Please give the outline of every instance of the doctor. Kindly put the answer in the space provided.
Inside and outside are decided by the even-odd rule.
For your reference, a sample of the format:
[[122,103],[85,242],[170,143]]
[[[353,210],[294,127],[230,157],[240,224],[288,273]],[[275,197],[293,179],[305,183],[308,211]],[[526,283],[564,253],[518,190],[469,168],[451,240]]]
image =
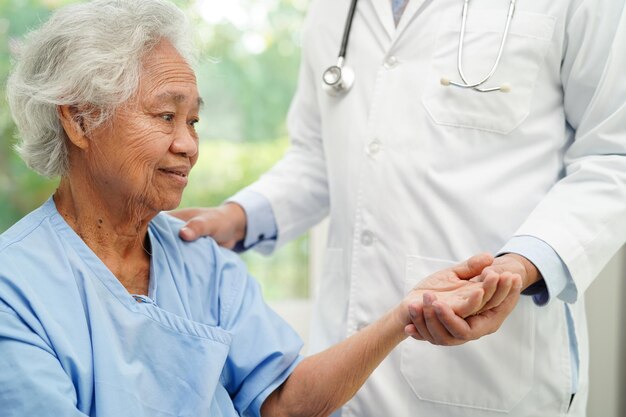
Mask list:
[[[424,309],[414,310],[414,337],[431,341],[432,345],[406,341],[380,367],[352,401],[341,410],[341,417],[476,416],[584,416],[588,389],[588,345],[583,293],[626,238],[626,13],[623,0],[541,0],[512,2],[488,0],[463,4],[461,0],[360,1],[356,6],[343,61],[337,58],[351,1],[321,0],[312,2],[304,30],[301,72],[288,120],[292,147],[275,167],[220,208],[187,210],[178,214],[190,221],[180,234],[185,240],[209,233],[229,247],[236,243],[269,252],[330,215],[330,226],[323,274],[313,319],[312,346],[316,352],[356,332],[403,297],[418,279],[482,249],[502,254],[492,268],[522,273],[526,295],[504,322],[498,310],[484,312],[495,321],[492,329],[478,328],[452,315],[446,306],[427,297]],[[354,83],[348,91],[330,91],[322,85],[322,73],[332,64],[353,69]]]

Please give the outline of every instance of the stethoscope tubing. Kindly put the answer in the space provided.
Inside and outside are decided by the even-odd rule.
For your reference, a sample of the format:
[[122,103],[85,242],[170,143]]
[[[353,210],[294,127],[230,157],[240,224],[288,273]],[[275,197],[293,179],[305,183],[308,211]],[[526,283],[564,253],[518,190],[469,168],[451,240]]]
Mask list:
[[464,38],[466,30],[466,26],[469,0],[464,0],[464,4],[462,14],[462,21],[459,42],[457,60],[457,68],[460,76],[463,83],[449,81],[450,84],[461,88],[470,88],[482,92],[488,92],[500,90],[503,87],[477,88],[487,82],[494,74],[497,69],[503,53],[504,47],[510,31],[510,26],[515,9],[516,0],[511,0],[507,16],[505,27],[500,44],[498,53],[495,61],[489,73],[481,80],[475,83],[469,84],[463,70],[463,52]]
[[349,38],[351,31],[351,27],[353,22],[357,4],[357,0],[352,0],[350,6],[349,11],[347,16],[341,43],[340,50],[338,56],[342,61],[345,60]]

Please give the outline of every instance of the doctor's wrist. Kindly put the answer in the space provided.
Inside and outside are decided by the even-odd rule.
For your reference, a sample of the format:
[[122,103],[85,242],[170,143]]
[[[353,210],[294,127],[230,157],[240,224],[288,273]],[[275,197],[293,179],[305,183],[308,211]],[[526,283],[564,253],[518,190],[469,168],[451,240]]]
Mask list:
[[234,202],[228,202],[220,206],[220,210],[222,210],[226,217],[229,221],[231,229],[232,234],[235,242],[239,242],[244,240],[246,236],[247,226],[247,218],[245,210],[238,204]]
[[521,267],[520,275],[522,279],[522,291],[537,282],[543,279],[539,271],[535,265],[529,260],[523,256],[518,254],[512,253],[508,253],[500,257],[502,258],[507,258],[511,260],[519,263]]

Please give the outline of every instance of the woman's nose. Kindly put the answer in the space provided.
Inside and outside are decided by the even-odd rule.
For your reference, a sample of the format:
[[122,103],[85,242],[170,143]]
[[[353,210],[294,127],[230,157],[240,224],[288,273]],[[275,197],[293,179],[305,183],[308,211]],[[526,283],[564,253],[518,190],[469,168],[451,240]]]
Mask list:
[[176,130],[176,135],[172,144],[171,149],[173,153],[183,155],[187,157],[191,157],[195,156],[198,151],[198,139],[193,128],[185,124],[185,126],[181,127]]

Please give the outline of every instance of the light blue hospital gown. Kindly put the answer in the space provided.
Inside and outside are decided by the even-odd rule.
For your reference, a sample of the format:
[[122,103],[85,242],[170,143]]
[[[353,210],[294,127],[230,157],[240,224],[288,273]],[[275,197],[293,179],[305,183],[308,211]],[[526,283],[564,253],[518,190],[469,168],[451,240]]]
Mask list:
[[89,415],[102,417],[229,416],[258,416],[264,399],[287,378],[301,358],[298,353],[302,344],[295,332],[263,302],[258,285],[235,255],[220,248],[211,239],[202,239],[194,243],[185,243],[177,237],[180,222],[165,214],[158,215],[149,225],[152,254],[149,297],[143,304],[137,302],[62,218],[51,199],[0,236],[0,416],[68,417]]

